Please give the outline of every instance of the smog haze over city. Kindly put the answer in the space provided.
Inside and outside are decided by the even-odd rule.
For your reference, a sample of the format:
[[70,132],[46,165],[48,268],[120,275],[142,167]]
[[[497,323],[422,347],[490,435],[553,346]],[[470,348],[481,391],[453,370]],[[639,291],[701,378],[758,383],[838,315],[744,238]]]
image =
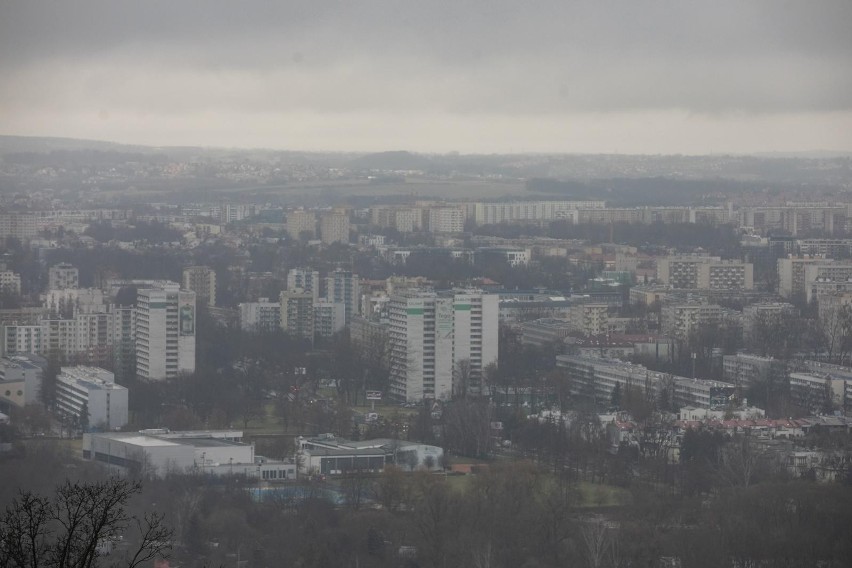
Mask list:
[[210,2],[205,0],[129,2],[83,0],[71,3],[4,1],[0,23],[0,133],[36,136],[61,136],[160,146],[177,145],[348,151],[408,150],[425,152],[506,153],[551,152],[670,154],[741,153],[816,150],[852,151],[852,40],[848,31],[852,8],[848,2],[644,2],[392,2]]
[[852,563],[852,33],[852,2],[422,1],[0,1],[0,567],[298,568],[629,568],[849,567]]

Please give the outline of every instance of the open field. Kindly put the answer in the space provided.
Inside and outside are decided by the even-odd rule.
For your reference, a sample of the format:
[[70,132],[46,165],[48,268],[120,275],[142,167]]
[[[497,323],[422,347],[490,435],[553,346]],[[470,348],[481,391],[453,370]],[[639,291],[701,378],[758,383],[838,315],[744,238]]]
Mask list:
[[[631,503],[631,496],[628,490],[620,487],[583,482],[578,482],[577,487],[578,507],[606,507],[623,506]],[[464,492],[470,488],[476,479],[476,475],[448,475],[445,480],[453,489]]]

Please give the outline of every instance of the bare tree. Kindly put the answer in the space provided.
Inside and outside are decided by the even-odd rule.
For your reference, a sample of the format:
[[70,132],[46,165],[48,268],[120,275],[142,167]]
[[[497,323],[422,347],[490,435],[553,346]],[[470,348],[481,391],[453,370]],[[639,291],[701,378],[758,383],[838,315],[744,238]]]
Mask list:
[[753,482],[756,475],[760,470],[761,466],[765,465],[766,452],[747,436],[741,436],[733,439],[725,446],[720,454],[719,476],[731,486],[749,487]]
[[470,393],[473,380],[473,371],[470,359],[463,359],[456,362],[453,369],[453,389],[454,397],[459,398],[466,399]]
[[126,507],[131,497],[141,492],[141,483],[113,478],[103,482],[79,484],[67,481],[58,487],[52,497],[44,497],[28,491],[24,492],[9,505],[0,522],[0,565],[9,568],[95,567],[105,545],[121,538],[134,543],[121,559],[114,562],[114,566],[134,568],[157,557],[163,557],[170,548],[173,531],[165,525],[162,514],[146,513],[141,517],[129,514]]
[[612,542],[608,534],[608,529],[603,521],[591,521],[583,526],[580,532],[589,568],[600,568],[604,566],[611,555]]

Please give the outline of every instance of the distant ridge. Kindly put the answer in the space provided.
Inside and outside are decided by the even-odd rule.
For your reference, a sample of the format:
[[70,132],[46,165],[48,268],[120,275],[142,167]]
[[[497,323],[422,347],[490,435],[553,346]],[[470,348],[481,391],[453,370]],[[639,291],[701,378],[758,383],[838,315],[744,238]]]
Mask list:
[[108,152],[124,152],[147,154],[154,154],[161,153],[166,149],[172,150],[197,151],[203,150],[202,148],[184,147],[162,147],[124,144],[113,142],[97,140],[56,137],[34,137],[7,135],[0,135],[0,155],[31,152],[38,153],[47,153],[59,151],[73,151],[94,150]]
[[374,170],[428,170],[432,169],[434,165],[431,159],[426,156],[405,151],[385,151],[387,152],[372,153],[355,159],[350,162],[350,166],[357,169]]

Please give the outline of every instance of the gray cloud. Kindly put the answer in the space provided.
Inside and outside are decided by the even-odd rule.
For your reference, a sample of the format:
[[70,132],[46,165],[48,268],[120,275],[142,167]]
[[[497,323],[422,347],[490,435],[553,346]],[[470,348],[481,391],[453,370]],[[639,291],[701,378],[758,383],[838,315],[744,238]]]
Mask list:
[[[852,3],[845,1],[810,3],[777,0],[757,2],[507,2],[503,0],[318,2],[180,0],[133,2],[83,0],[68,2],[6,0],[0,10],[0,130],[23,129],[41,133],[40,120],[49,115],[67,128],[87,122],[81,117],[110,116],[110,122],[127,124],[127,136],[150,137],[142,117],[161,131],[166,120],[190,133],[195,123],[200,136],[211,136],[219,124],[249,124],[260,115],[273,122],[313,117],[318,129],[333,117],[388,132],[382,121],[417,124],[426,119],[445,123],[450,148],[455,124],[511,123],[533,136],[532,124],[566,120],[603,124],[601,112],[647,122],[654,116],[702,116],[701,123],[734,126],[748,116],[828,117],[845,124],[852,112]],[[810,139],[852,147],[851,135],[821,130],[821,120],[810,120]],[[101,119],[90,124],[91,133],[107,132]],[[560,144],[556,134],[549,144]]]

